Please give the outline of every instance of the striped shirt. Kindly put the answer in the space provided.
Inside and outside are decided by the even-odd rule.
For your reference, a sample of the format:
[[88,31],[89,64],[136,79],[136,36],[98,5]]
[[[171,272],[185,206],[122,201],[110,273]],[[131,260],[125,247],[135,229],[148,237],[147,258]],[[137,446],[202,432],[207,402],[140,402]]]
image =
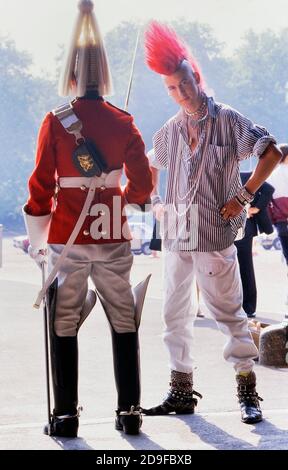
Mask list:
[[226,105],[214,102],[213,98],[208,98],[208,113],[206,119],[198,123],[198,145],[192,153],[188,144],[187,118],[182,109],[166,122],[162,128],[154,134],[153,140],[154,152],[149,164],[158,169],[167,169],[167,183],[165,200],[166,214],[166,220],[162,229],[162,235],[164,246],[168,251],[196,251],[205,252],[222,250],[231,245],[234,241],[239,229],[244,225],[246,217],[245,209],[235,218],[225,221],[220,214],[220,210],[226,202],[234,197],[241,186],[239,165],[240,161],[253,155],[259,158],[271,142],[276,143],[274,137],[264,128],[255,124],[235,110]]

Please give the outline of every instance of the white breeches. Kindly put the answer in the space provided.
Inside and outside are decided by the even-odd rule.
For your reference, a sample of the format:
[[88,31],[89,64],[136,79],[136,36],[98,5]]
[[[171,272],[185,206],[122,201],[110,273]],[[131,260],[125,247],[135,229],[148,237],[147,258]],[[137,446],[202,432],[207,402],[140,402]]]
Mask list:
[[[129,242],[92,245],[73,245],[64,261],[57,276],[58,280],[58,287],[54,328],[57,336],[75,336],[77,332],[77,327],[88,290],[88,277],[90,276],[96,288],[98,296],[105,306],[105,311],[109,321],[117,333],[136,332],[135,321],[135,313],[134,300],[130,283],[130,272],[133,261]],[[55,244],[49,245],[48,254],[48,271],[51,271],[63,249],[63,245]]]

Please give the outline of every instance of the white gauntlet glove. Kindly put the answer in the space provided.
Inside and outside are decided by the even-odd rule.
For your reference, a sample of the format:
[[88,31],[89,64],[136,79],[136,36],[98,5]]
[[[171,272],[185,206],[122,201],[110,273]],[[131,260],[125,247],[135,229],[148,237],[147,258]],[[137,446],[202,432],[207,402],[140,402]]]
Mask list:
[[47,263],[47,249],[46,249],[51,217],[52,215],[51,213],[47,215],[41,216],[32,216],[26,213],[24,205],[22,210],[26,227],[27,232],[30,243],[28,249],[28,253],[40,268],[43,262]]
[[42,249],[37,248],[33,248],[32,245],[29,245],[28,249],[28,253],[31,258],[35,261],[39,268],[40,267],[41,268],[42,263],[47,263],[47,249],[42,248]]

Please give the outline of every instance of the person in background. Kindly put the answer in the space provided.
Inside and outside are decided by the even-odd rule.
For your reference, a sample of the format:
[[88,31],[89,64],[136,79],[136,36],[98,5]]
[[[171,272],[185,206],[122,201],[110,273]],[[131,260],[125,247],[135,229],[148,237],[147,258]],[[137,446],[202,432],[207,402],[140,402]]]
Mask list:
[[[280,163],[267,180],[275,189],[272,200],[268,207],[269,214],[272,222],[275,225],[281,245],[283,254],[287,267],[287,283],[288,281],[288,143],[278,144],[282,154],[282,159]],[[285,302],[288,306],[288,288],[285,295]]]
[[[248,207],[248,216],[245,227],[245,236],[240,240],[234,242],[237,249],[237,255],[240,269],[240,273],[243,290],[243,308],[246,313],[248,318],[256,317],[257,295],[256,281],[254,269],[252,248],[253,246],[253,238],[259,234],[257,233],[264,233],[269,234],[273,233],[273,227],[268,214],[267,207],[273,196],[274,188],[265,181],[256,192],[254,199]],[[243,187],[252,175],[252,172],[241,172],[241,180]]]

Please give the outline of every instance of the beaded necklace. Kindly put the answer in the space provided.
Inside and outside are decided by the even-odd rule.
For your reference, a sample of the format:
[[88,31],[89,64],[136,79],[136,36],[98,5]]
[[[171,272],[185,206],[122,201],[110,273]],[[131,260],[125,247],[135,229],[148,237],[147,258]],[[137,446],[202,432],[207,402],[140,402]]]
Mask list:
[[[179,184],[180,176],[180,172],[181,162],[180,153],[182,141],[179,139],[177,154],[177,164],[175,170],[173,186],[174,199],[173,204],[175,212],[180,217],[188,212],[194,200],[196,193],[198,189],[202,173],[203,172],[206,160],[206,153],[207,147],[209,140],[209,135],[211,124],[208,118],[206,125],[206,128],[202,137],[205,138],[206,144],[203,149],[201,162],[195,179],[193,184],[191,185],[183,196],[180,195]],[[181,202],[182,201],[188,202],[184,211],[180,212],[176,206],[176,199]],[[191,199],[188,201],[186,200]]]

